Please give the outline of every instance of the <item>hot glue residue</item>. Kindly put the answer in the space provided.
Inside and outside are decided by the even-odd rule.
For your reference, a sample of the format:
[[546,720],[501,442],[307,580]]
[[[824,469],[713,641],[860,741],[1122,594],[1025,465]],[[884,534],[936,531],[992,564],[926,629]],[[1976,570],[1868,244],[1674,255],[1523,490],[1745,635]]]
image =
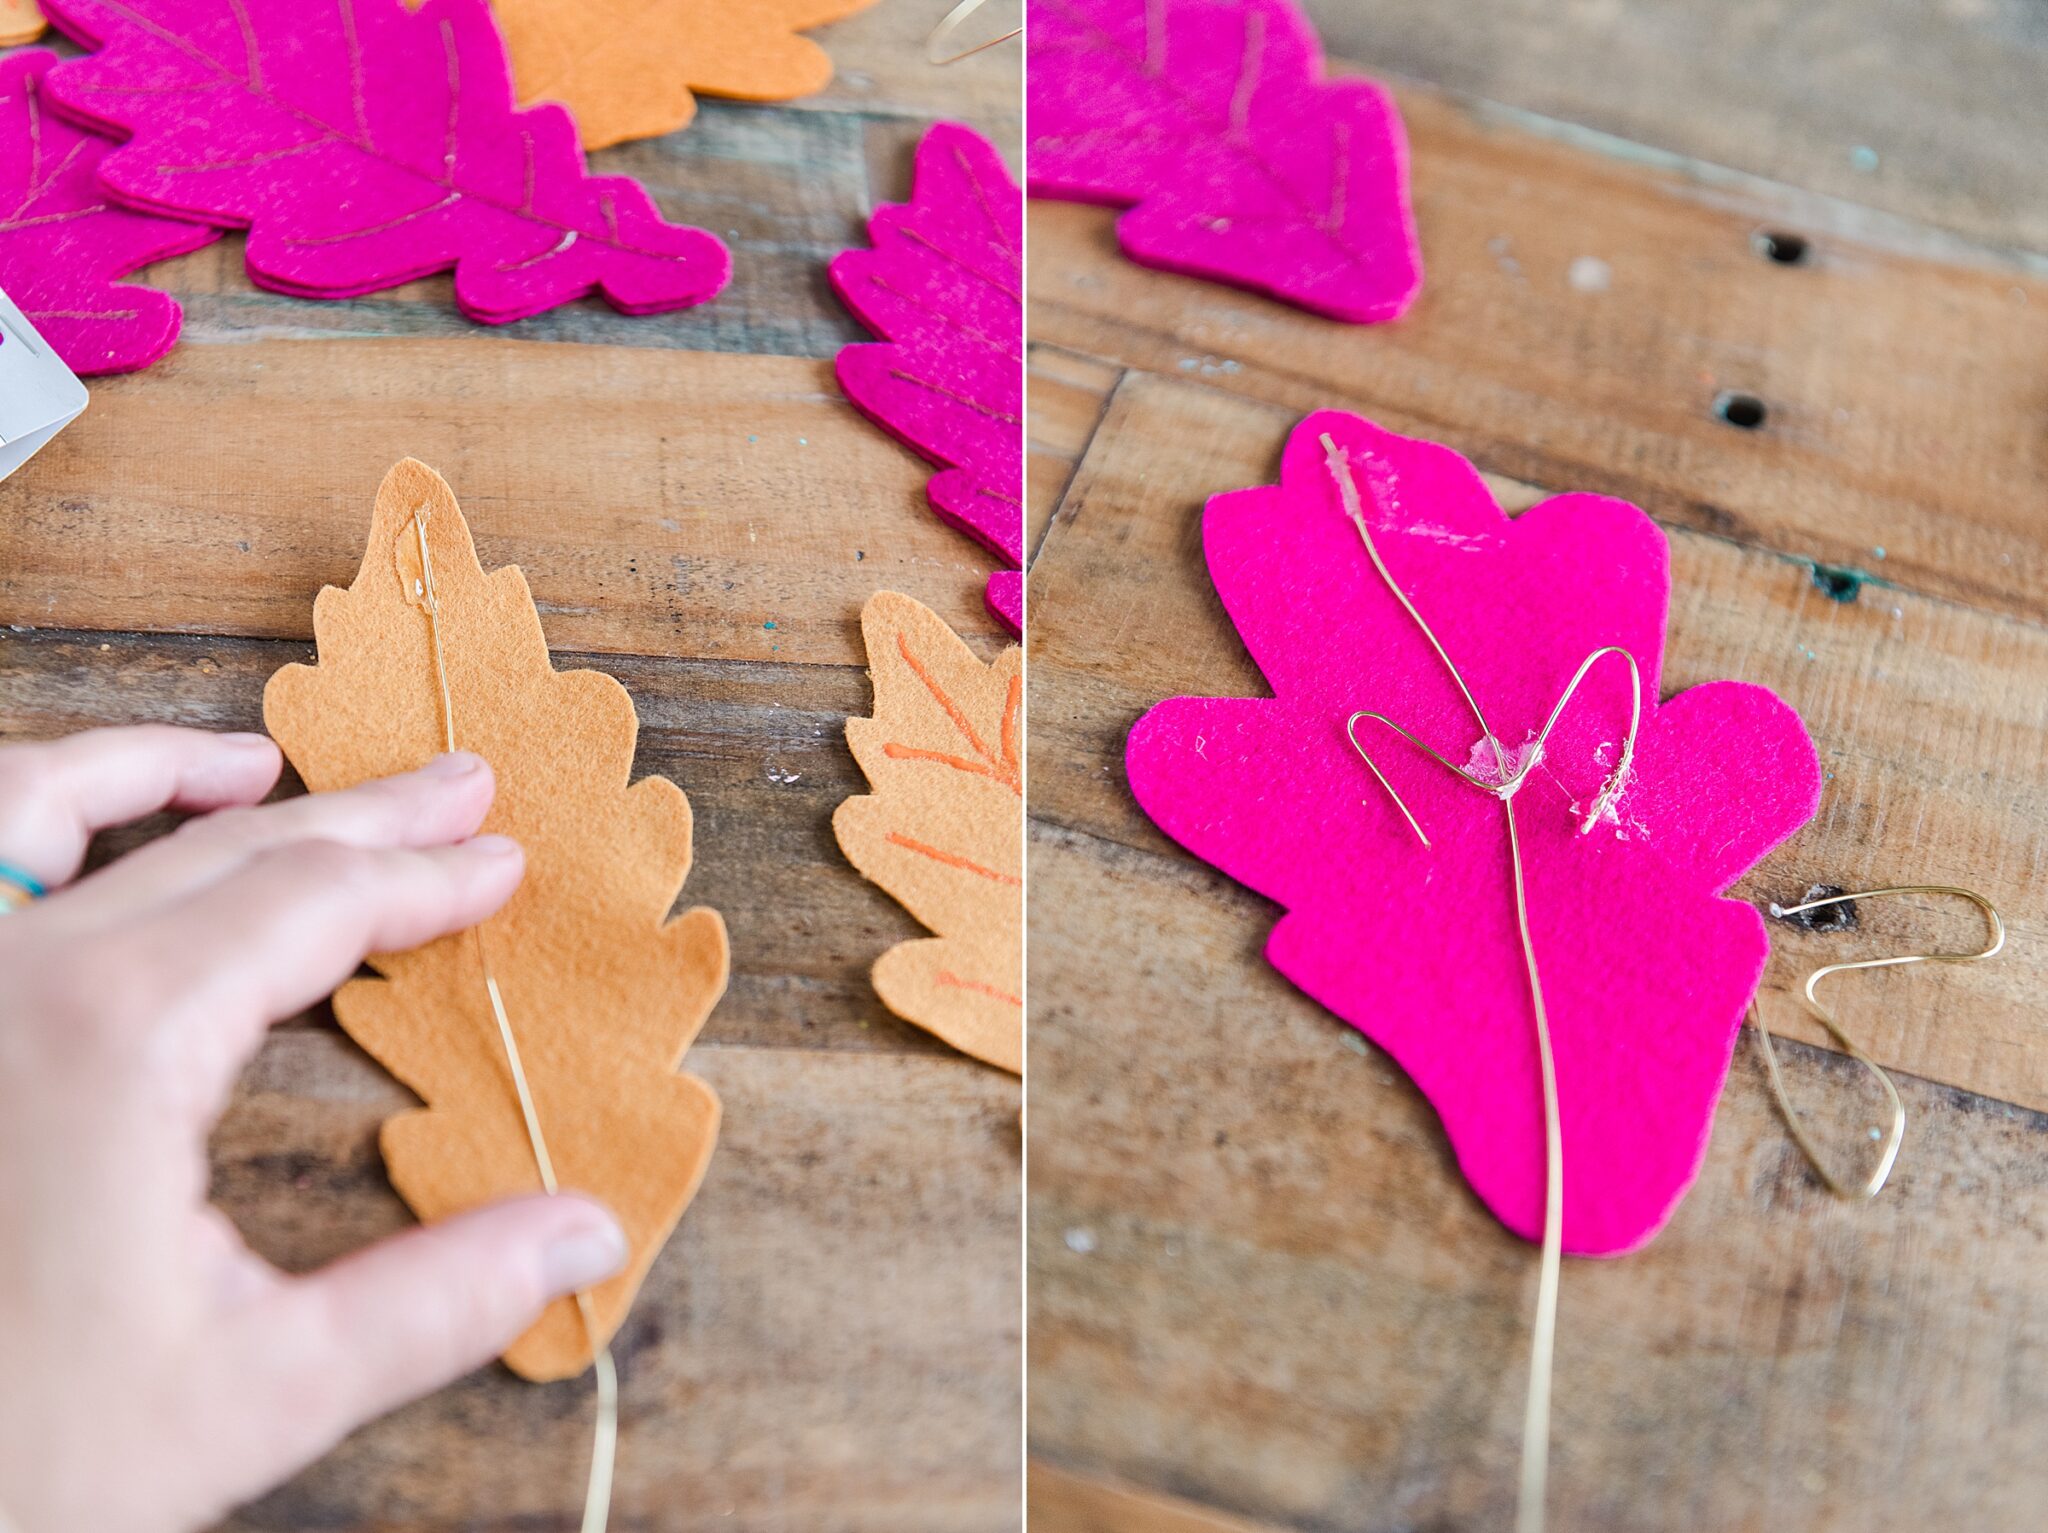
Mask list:
[[431,507],[423,505],[414,508],[412,519],[401,524],[394,537],[394,563],[401,590],[409,604],[422,610],[429,609],[429,586],[424,551],[426,529],[432,515]]

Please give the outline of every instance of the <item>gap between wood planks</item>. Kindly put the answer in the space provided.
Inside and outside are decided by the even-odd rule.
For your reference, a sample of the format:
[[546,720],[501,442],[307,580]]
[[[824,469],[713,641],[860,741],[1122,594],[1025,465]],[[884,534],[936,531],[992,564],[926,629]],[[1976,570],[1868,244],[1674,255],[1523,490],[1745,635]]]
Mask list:
[[[624,683],[641,719],[632,776],[663,775],[678,783],[692,799],[695,856],[679,903],[720,909],[733,935],[732,985],[707,1024],[706,1041],[834,1053],[944,1056],[945,1045],[890,1014],[874,993],[868,969],[888,946],[926,934],[911,917],[846,863],[830,833],[830,815],[839,802],[868,788],[845,744],[845,718],[869,710],[870,685],[860,668],[556,654],[557,668],[602,670]],[[220,729],[261,728],[261,689],[279,665],[313,659],[311,645],[297,642],[145,635],[39,633],[27,638],[0,636],[0,739],[45,738],[99,725],[156,722]],[[162,815],[97,839],[91,867],[163,833],[175,820]],[[326,1027],[324,1004],[302,1015],[299,1022]],[[289,771],[286,792],[299,791]]]
[[[1726,195],[1686,178],[1480,121],[1435,91],[1400,89],[1413,143],[1416,205],[1428,275],[1416,309],[1392,326],[1344,327],[1220,285],[1138,268],[1116,252],[1111,211],[1037,200],[1030,208],[1033,339],[1106,366],[1189,377],[1297,411],[1344,404],[1372,415],[1393,407],[1434,437],[1504,474],[1628,498],[1667,520],[2029,619],[2048,621],[2048,531],[2040,515],[2039,411],[2048,388],[2048,282],[2024,272],[1935,263],[1799,226],[1796,193],[1767,188],[1780,206],[1730,209]],[[1757,253],[1759,229],[1809,236],[1804,259],[1789,266]],[[1716,416],[1716,400],[1742,394],[1762,402],[1762,423],[1745,431]]]
[[1007,637],[981,598],[992,555],[932,514],[925,490],[931,466],[858,415],[839,394],[830,362],[779,357],[470,340],[283,342],[178,349],[147,373],[101,382],[91,409],[0,490],[0,623],[118,631],[181,631],[292,639],[308,638],[318,589],[353,580],[376,488],[391,463],[410,453],[444,473],[464,508],[486,569],[517,562],[525,569],[551,646],[567,650],[863,666],[859,609],[876,589],[896,589],[927,604],[972,644]]

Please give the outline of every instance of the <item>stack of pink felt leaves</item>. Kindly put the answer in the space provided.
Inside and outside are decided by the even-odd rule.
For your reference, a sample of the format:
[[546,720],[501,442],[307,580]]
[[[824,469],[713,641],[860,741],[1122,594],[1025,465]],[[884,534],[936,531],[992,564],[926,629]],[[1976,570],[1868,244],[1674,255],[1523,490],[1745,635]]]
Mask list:
[[[595,292],[627,314],[657,313],[709,300],[726,283],[731,265],[724,247],[705,231],[666,223],[636,181],[587,174],[572,119],[558,106],[516,109],[505,50],[485,0],[429,0],[415,12],[399,0],[345,0],[319,8],[278,0],[52,0],[46,8],[54,25],[94,53],[57,64],[38,59],[35,109],[18,123],[34,159],[37,134],[65,134],[72,156],[63,182],[41,190],[44,210],[81,220],[87,244],[70,269],[104,284],[173,249],[190,249],[227,228],[248,228],[247,269],[259,285],[306,298],[347,299],[450,270],[462,312],[488,324],[520,319]],[[0,284],[31,287],[58,264],[50,247],[14,245],[0,259]],[[88,372],[143,365],[164,349],[158,340],[76,358]],[[145,242],[129,224],[105,221],[103,207],[183,223],[193,231]],[[80,125],[119,143],[113,148],[79,135]]]
[[[934,512],[1017,567],[1023,555],[1022,490],[1022,197],[992,145],[965,127],[940,123],[925,136],[917,151],[911,203],[878,208],[870,224],[872,248],[843,251],[830,265],[831,280],[845,303],[883,343],[848,345],[837,358],[837,375],[851,402],[885,430],[942,468],[926,487]],[[1022,628],[1022,574],[1014,567],[990,575],[987,604],[1014,633]]]

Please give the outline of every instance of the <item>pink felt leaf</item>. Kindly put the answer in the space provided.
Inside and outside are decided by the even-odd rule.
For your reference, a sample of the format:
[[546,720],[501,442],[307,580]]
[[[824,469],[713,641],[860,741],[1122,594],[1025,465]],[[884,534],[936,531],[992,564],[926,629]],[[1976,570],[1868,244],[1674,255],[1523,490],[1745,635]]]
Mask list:
[[[883,343],[849,345],[838,353],[837,374],[850,400],[878,425],[937,465],[926,491],[936,514],[1015,565],[1022,563],[1022,197],[992,145],[966,127],[942,122],[928,132],[917,149],[911,202],[878,208],[870,221],[871,248],[845,250],[830,263],[830,278],[843,301]],[[1022,575],[1001,570],[990,578],[987,602],[1012,630],[1021,632]]]
[[1316,33],[1290,0],[1030,0],[1029,166],[1032,195],[1130,206],[1117,225],[1124,251],[1141,264],[1237,284],[1338,319],[1369,323],[1397,318],[1421,287],[1421,260],[1407,195],[1407,152],[1399,114],[1384,90],[1361,78],[1327,79]]
[[102,182],[126,204],[249,230],[246,264],[254,281],[278,291],[314,298],[355,297],[452,268],[457,301],[468,316],[491,323],[523,318],[596,291],[625,313],[652,313],[706,301],[730,274],[726,249],[705,231],[664,223],[644,189],[626,178],[588,176],[569,114],[555,105],[516,110],[504,48],[484,0],[429,0],[416,12],[393,0],[49,0],[51,21],[99,53],[61,63],[48,76],[49,97],[68,114],[131,141],[101,161]]
[[180,332],[181,308],[171,296],[116,281],[150,263],[198,248],[220,236],[214,227],[128,210],[110,203],[94,172],[112,143],[58,118],[44,102],[44,76],[58,58],[40,48],[15,54],[0,64],[0,206],[10,210],[0,221],[0,289],[4,289],[71,371],[85,376],[142,369],[169,350]]
[[1820,764],[1797,714],[1762,687],[1715,681],[1657,703],[1670,574],[1664,536],[1636,507],[1592,495],[1560,495],[1509,521],[1469,463],[1444,447],[1399,437],[1350,415],[1324,411],[1298,426],[1284,452],[1281,485],[1216,496],[1202,527],[1210,572],[1226,609],[1275,694],[1271,699],[1174,698],[1151,709],[1130,732],[1126,763],[1137,800],[1169,836],[1286,909],[1266,953],[1285,976],[1387,1049],[1435,1104],[1470,1184],[1513,1231],[1540,1236],[1544,1193],[1543,1121],[1532,1006],[1516,922],[1502,807],[1370,722],[1359,733],[1434,844],[1424,848],[1346,740],[1345,721],[1361,708],[1386,713],[1459,764],[1485,768],[1490,752],[1442,664],[1376,573],[1343,506],[1319,436],[1328,432],[1348,461],[1383,560],[1461,669],[1506,751],[1522,750],[1586,655],[1607,644],[1625,645],[1641,665],[1644,711],[1633,768],[1611,813],[1582,833],[1582,820],[1617,761],[1631,694],[1626,667],[1611,659],[1593,672],[1515,800],[1536,950],[1556,1053],[1564,1147],[1564,1247],[1580,1254],[1623,1253],[1653,1236],[1697,1173],[1741,1018],[1768,955],[1762,918],[1722,892],[1816,811]]

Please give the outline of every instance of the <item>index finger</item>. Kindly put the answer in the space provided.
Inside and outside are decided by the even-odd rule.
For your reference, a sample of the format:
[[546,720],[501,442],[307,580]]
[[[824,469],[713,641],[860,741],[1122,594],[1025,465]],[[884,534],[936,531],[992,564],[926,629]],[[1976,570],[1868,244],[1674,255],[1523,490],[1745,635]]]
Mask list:
[[91,730],[54,740],[0,747],[0,859],[54,889],[76,876],[94,833],[168,808],[196,812],[256,803],[268,793],[281,772],[282,754],[265,735],[245,733],[221,734],[178,726],[146,725]]
[[294,1014],[332,992],[369,954],[405,951],[487,919],[511,897],[524,871],[517,844],[498,835],[431,849],[360,848],[335,842],[304,841],[273,848],[201,891],[138,921],[112,961],[156,998],[151,1015],[135,1019],[144,1027],[169,1028],[177,1035],[168,1054],[196,1068],[198,1095],[209,1104],[226,1091],[274,1021]]

